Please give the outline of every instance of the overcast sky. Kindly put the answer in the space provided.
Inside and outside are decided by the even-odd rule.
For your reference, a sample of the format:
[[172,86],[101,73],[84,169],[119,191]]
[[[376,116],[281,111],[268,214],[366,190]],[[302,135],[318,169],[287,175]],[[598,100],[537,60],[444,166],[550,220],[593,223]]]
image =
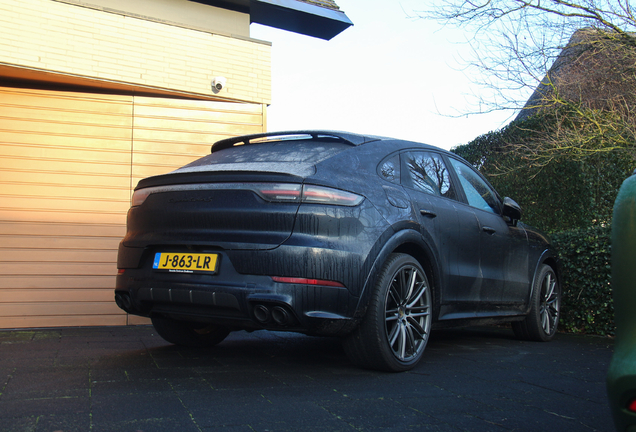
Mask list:
[[251,37],[272,42],[273,101],[268,110],[268,131],[298,129],[329,129],[387,136],[423,142],[448,149],[459,144],[464,144],[482,134],[506,125],[511,113],[501,112],[485,115],[449,117],[475,109],[471,94],[478,90],[461,70],[461,58],[468,56],[466,37],[461,31],[445,29],[434,21],[410,18],[414,10],[422,9],[424,2],[415,0],[335,0],[354,25],[331,40],[326,41],[254,24],[251,28]]

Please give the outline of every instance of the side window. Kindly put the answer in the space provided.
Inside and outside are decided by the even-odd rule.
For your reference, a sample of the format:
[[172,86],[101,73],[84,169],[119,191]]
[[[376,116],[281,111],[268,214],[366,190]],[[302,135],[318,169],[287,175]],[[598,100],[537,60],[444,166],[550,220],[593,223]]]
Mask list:
[[400,158],[398,154],[396,154],[380,163],[378,169],[378,173],[380,176],[382,178],[393,183],[400,183]]
[[405,158],[405,169],[408,173],[407,186],[423,192],[452,199],[457,199],[457,197],[447,168],[441,156],[435,153],[429,152],[408,152],[404,154]]
[[472,168],[461,162],[451,158],[451,162],[458,176],[467,198],[469,205],[487,211],[498,214],[499,212],[499,202],[497,196],[492,190]]

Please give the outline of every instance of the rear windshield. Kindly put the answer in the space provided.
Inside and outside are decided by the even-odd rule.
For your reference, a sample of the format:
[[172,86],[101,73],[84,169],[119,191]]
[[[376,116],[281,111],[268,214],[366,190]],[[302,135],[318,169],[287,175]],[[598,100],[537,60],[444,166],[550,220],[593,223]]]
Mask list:
[[250,171],[283,172],[300,175],[312,175],[316,164],[352,147],[351,145],[338,142],[327,142],[299,140],[278,141],[236,146],[214,152],[183,167],[177,172],[206,171]]
[[256,162],[302,162],[315,164],[340,152],[352,146],[341,143],[324,143],[313,141],[277,141],[274,142],[235,146],[215,152],[197,161],[193,162],[190,166],[206,164],[231,163]]

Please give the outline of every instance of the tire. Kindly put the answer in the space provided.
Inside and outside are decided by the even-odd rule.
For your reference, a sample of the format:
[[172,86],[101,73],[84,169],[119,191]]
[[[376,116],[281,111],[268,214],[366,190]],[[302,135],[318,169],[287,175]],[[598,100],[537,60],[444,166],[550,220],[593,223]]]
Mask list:
[[220,326],[202,323],[181,321],[175,320],[161,316],[153,316],[151,319],[154,327],[158,334],[166,341],[176,345],[191,347],[210,347],[216,345],[221,342],[228,336],[230,332],[227,328]]
[[560,310],[561,292],[556,274],[552,268],[548,265],[544,264],[540,266],[535,278],[534,283],[531,300],[531,308],[529,313],[523,321],[513,322],[512,327],[516,337],[523,340],[538,341],[550,341],[556,334]]
[[420,361],[429,337],[432,319],[432,299],[431,290],[426,273],[414,258],[405,254],[392,254],[383,266],[374,286],[366,313],[361,323],[343,342],[344,350],[351,361],[358,366],[371,369],[395,372],[410,370]]

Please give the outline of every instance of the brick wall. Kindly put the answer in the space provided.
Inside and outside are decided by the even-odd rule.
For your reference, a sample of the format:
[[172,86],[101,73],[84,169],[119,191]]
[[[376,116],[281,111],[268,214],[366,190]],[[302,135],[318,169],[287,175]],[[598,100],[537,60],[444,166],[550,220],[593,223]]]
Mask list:
[[227,85],[217,96],[232,100],[268,104],[271,100],[271,46],[267,43],[244,38],[227,36],[102,10],[50,0],[0,0],[0,64],[44,70],[163,89],[169,89],[204,95],[213,96],[211,81],[216,76],[227,77]]

